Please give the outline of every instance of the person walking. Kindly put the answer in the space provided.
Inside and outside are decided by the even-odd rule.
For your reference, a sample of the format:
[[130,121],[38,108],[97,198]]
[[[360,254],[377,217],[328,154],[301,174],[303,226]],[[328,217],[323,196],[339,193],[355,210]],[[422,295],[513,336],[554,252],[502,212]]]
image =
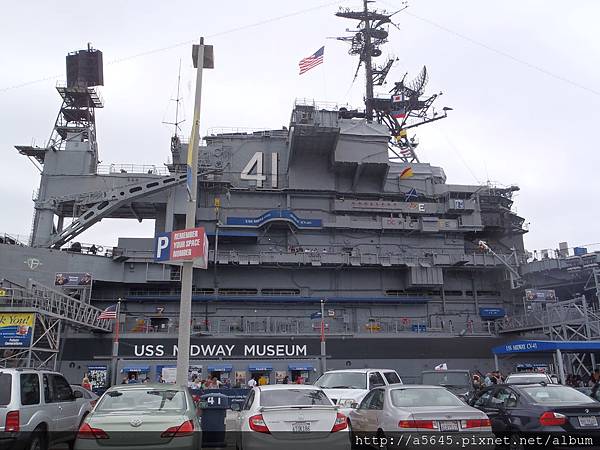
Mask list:
[[87,376],[88,375],[84,376],[81,384],[82,388],[86,389],[86,390],[90,391],[92,390],[92,386]]
[[250,380],[249,380],[247,384],[249,388],[252,388],[256,386],[257,384],[256,375],[253,375]]

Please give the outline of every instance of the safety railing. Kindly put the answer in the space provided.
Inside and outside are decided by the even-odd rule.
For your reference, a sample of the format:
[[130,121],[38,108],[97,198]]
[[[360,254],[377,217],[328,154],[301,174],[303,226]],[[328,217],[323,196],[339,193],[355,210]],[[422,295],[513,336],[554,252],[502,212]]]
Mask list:
[[101,175],[114,174],[147,174],[164,176],[169,175],[169,170],[165,167],[153,165],[120,164],[112,164],[108,165],[98,165],[96,173]]
[[[400,318],[383,320],[373,319],[351,323],[340,318],[327,318],[324,322],[325,334],[332,336],[340,335],[379,336],[410,335],[410,336],[429,335],[489,336],[497,334],[497,327],[493,321],[470,320],[453,323],[450,319],[444,323],[429,325],[427,320],[423,318]],[[262,317],[242,318],[220,317],[195,315],[192,319],[192,334],[199,335],[203,334],[218,335],[245,335],[249,336],[266,335],[287,335],[318,336],[321,332],[321,319],[278,317]],[[172,333],[178,333],[178,320],[173,317],[161,316],[141,317],[127,314],[123,319],[122,332],[127,333],[156,334]]]

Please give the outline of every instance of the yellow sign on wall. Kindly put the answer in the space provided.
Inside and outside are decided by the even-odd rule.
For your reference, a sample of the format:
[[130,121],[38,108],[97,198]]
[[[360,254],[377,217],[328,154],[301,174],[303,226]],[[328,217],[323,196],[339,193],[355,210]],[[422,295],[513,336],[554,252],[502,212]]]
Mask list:
[[34,313],[0,313],[0,327],[23,326],[33,326],[34,320]]
[[30,346],[35,318],[35,313],[0,313],[0,347],[25,347]]

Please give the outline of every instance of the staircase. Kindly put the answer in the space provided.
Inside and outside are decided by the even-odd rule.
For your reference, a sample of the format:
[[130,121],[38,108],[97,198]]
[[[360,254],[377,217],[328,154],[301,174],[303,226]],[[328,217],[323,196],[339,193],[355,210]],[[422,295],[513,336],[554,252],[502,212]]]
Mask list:
[[17,308],[28,308],[35,309],[39,314],[50,316],[57,319],[61,319],[68,324],[75,327],[92,331],[99,331],[110,332],[112,329],[112,321],[106,320],[98,320],[102,310],[96,307],[69,296],[35,281],[36,280],[28,279],[27,287],[17,286],[12,288],[7,291],[8,295],[2,305],[6,309]]

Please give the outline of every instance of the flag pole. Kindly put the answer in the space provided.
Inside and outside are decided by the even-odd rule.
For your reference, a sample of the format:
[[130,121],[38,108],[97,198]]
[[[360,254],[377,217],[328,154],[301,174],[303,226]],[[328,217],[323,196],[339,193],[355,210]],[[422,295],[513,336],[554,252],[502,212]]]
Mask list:
[[121,299],[119,298],[117,303],[115,323],[115,334],[113,342],[111,362],[111,372],[112,376],[111,385],[116,385],[118,381],[117,380],[117,367],[118,355],[119,341],[120,313]]
[[326,373],[326,348],[325,333],[324,310],[324,304],[325,300],[321,299],[320,303],[321,309],[321,329],[320,348],[321,370],[321,374]]

